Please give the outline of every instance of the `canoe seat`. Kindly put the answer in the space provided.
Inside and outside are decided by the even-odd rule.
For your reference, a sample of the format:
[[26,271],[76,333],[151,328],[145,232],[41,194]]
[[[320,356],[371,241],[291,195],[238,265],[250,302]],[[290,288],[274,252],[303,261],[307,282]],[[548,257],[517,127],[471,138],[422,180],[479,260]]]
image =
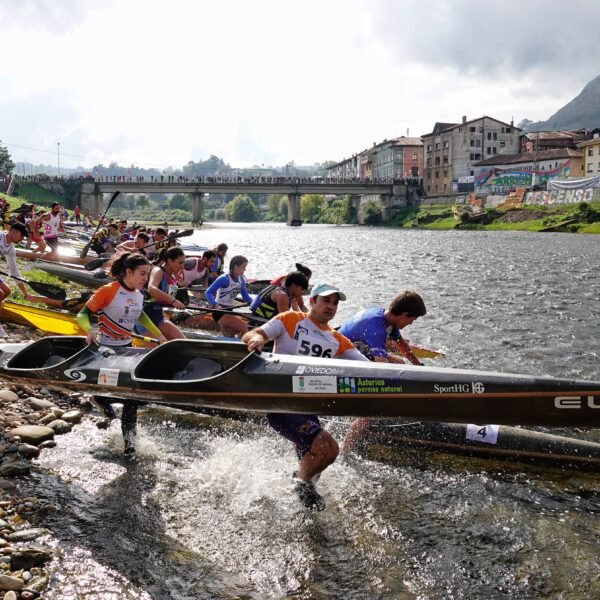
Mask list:
[[214,360],[202,357],[196,357],[191,359],[183,369],[174,373],[173,380],[189,380],[204,379],[215,375],[222,372],[223,368],[222,364]]

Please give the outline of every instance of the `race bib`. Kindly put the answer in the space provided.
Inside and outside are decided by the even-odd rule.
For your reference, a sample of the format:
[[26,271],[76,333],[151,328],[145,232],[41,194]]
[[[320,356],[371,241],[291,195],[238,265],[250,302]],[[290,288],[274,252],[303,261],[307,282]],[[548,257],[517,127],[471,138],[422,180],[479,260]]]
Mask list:
[[331,358],[335,356],[337,349],[337,343],[333,341],[324,335],[317,332],[310,332],[299,326],[296,332],[295,339],[297,340],[296,349],[296,354],[302,356],[311,356],[316,357]]

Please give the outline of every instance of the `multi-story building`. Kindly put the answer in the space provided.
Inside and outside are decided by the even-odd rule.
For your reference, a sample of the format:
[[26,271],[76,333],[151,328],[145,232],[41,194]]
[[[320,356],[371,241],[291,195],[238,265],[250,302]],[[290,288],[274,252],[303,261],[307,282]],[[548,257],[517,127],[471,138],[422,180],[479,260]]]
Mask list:
[[479,162],[475,164],[475,187],[476,191],[495,193],[505,193],[513,190],[517,187],[531,187],[537,185],[544,186],[549,179],[569,177],[581,177],[584,172],[584,159],[582,151],[569,148],[554,148],[554,149],[516,154],[501,154]]
[[328,172],[329,177],[350,179],[359,178],[372,180],[377,179],[402,179],[422,177],[423,169],[423,144],[420,138],[402,136],[389,140],[385,140],[378,144],[374,143],[372,147],[363,151],[349,159],[344,160],[329,167]]
[[421,177],[423,172],[423,143],[420,138],[402,136],[391,140],[385,140],[381,143],[366,151],[370,155],[372,166],[372,177],[376,179],[401,179]]
[[578,144],[584,155],[584,172],[585,176],[593,176],[600,175],[600,129],[594,129],[591,133],[592,137],[588,140]]
[[461,123],[436,123],[433,132],[422,136],[425,160],[423,185],[427,195],[446,194],[458,191],[461,184],[473,186],[475,174],[475,163],[499,154],[516,154],[519,150],[519,129],[512,123],[505,123],[496,119],[486,116],[468,121],[464,115]]
[[520,146],[519,153],[524,154],[524,153],[549,150],[559,148],[566,148],[577,149],[577,143],[583,132],[579,131],[540,131],[536,132],[528,132],[520,134]]

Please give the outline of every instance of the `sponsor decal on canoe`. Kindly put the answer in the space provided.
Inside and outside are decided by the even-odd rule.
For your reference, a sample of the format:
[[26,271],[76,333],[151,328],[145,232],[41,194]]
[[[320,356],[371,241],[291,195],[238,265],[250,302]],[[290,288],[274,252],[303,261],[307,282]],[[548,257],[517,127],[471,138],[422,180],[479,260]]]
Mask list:
[[342,369],[331,367],[318,367],[302,365],[298,365],[296,371],[296,375],[339,375],[343,373]]
[[98,384],[102,385],[111,386],[118,386],[119,369],[101,368],[98,375]]
[[561,409],[579,409],[583,407],[594,409],[600,409],[600,397],[590,396],[558,396],[554,398],[554,407]]
[[341,393],[402,393],[404,388],[395,381],[389,381],[382,379],[355,377],[338,377],[338,391]]
[[444,385],[434,384],[433,387],[434,392],[441,394],[452,393],[468,393],[481,394],[485,392],[485,387],[483,383],[479,382],[472,382],[470,383],[460,383],[448,385]]
[[83,372],[76,369],[69,369],[64,371],[64,375],[68,378],[75,381],[82,381],[86,379],[86,375]]
[[337,380],[335,376],[293,376],[293,393],[322,393],[333,394],[337,393]]

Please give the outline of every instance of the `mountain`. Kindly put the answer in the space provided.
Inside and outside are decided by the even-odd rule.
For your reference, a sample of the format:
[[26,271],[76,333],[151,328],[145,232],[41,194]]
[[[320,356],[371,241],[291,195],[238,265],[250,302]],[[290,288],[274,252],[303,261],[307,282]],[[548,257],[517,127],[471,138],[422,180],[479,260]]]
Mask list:
[[592,129],[600,127],[600,75],[587,84],[579,95],[559,110],[546,121],[535,122],[526,124],[526,131],[542,131],[575,130],[583,128]]

